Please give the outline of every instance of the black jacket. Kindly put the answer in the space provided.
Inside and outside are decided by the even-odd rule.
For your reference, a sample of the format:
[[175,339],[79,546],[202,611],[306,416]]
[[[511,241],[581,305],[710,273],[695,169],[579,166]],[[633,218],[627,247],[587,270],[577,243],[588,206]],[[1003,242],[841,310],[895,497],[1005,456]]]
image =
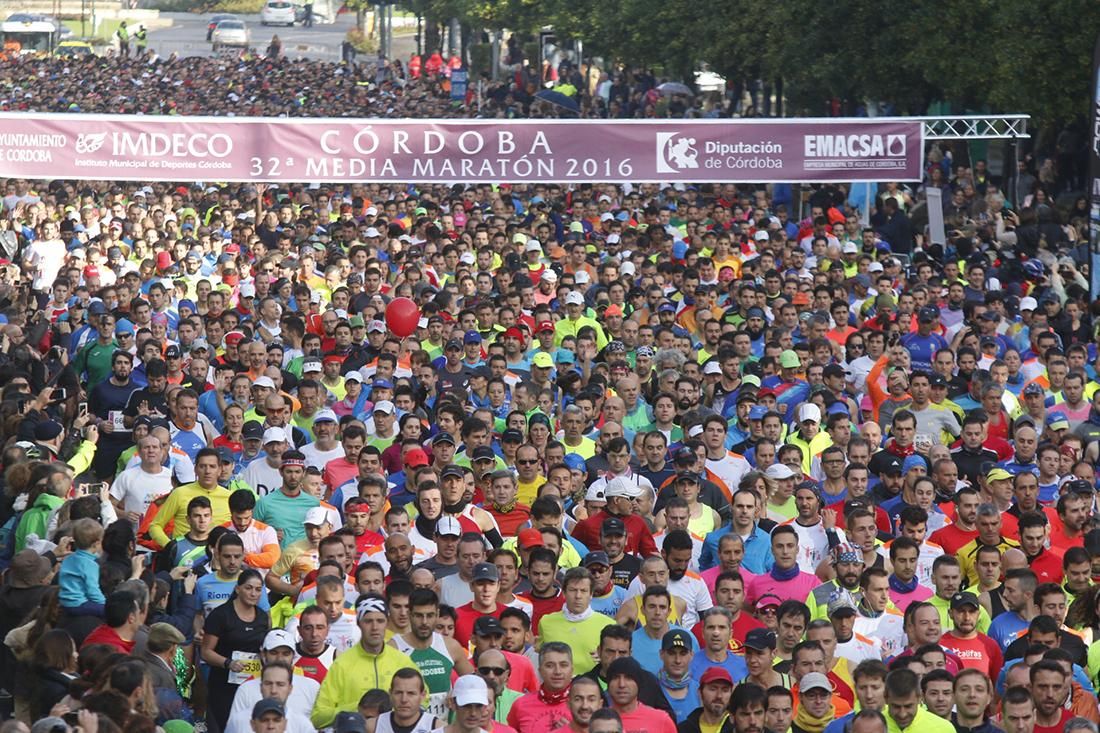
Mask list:
[[[701,733],[700,719],[702,712],[702,708],[698,708],[688,716],[689,717],[679,724],[677,728],[678,733]],[[728,717],[718,729],[718,733],[734,733],[734,728],[732,718]]]
[[[655,675],[642,669],[642,676],[637,680],[638,688],[638,699],[642,704],[665,711],[675,722],[675,718],[667,699],[661,689]],[[596,681],[600,686],[602,690],[606,690],[607,681],[600,677],[599,665],[582,676]]]

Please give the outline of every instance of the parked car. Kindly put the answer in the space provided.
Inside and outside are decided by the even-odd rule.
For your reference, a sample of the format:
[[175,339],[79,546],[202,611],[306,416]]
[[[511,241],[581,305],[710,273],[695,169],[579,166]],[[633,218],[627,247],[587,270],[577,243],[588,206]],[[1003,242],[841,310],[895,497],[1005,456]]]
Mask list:
[[247,47],[250,41],[248,29],[243,21],[235,19],[233,20],[224,20],[218,23],[212,35],[213,51],[225,47]]
[[82,41],[61,41],[56,49],[55,54],[60,57],[80,57],[94,55],[94,50],[90,43]]
[[239,18],[235,14],[222,13],[211,16],[208,25],[206,38],[207,42],[212,40],[213,33],[218,23],[224,20],[238,20]]
[[260,13],[261,25],[265,26],[272,25],[279,25],[294,26],[296,19],[296,8],[294,4],[288,0],[267,0]]

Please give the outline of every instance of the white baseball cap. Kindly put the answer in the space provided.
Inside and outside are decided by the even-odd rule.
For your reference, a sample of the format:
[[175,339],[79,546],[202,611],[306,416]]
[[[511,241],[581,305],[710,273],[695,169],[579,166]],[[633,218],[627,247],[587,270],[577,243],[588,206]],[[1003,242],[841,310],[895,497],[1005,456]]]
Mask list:
[[1030,310],[1033,311],[1039,307],[1036,299],[1030,296],[1028,296],[1021,299],[1018,309],[1020,311]]
[[565,303],[568,305],[584,305],[584,298],[579,292],[571,291],[565,296]]
[[271,629],[265,636],[261,647],[263,651],[269,651],[283,647],[287,647],[294,651],[296,644],[294,635],[283,629]]
[[377,238],[381,236],[379,230],[375,227],[368,227],[364,233],[364,238]]
[[388,400],[382,400],[374,405],[374,412],[381,412],[385,414],[393,414],[395,410],[394,404]]
[[590,282],[590,276],[587,270],[580,270],[575,273],[574,277],[577,284],[586,284]]
[[255,387],[261,387],[275,390],[276,386],[272,379],[266,375],[258,377],[254,380],[252,386]]
[[339,423],[339,420],[336,414],[330,409],[322,409],[314,416],[313,421],[314,423],[325,422]]
[[256,293],[255,285],[250,282],[240,284],[239,289],[239,294],[241,298],[250,297],[255,297]]
[[605,497],[609,498],[618,497],[624,497],[631,498],[641,496],[642,492],[640,485],[622,476],[618,476],[607,482],[604,492]]
[[322,362],[318,359],[310,357],[312,358],[305,359],[302,364],[302,370],[303,374],[307,372],[318,372],[322,371]]
[[274,442],[286,442],[287,438],[286,431],[281,427],[269,427],[264,431],[263,440],[264,445]]
[[364,380],[362,375],[358,370],[353,370],[345,374],[344,377],[345,381],[353,381],[357,382],[361,384]]
[[821,419],[821,415],[819,407],[815,404],[811,403],[804,403],[799,409],[799,422],[812,421],[820,423]]
[[456,705],[460,707],[473,704],[488,705],[488,688],[485,680],[474,674],[467,674],[458,678],[452,688],[452,694]]
[[542,246],[540,242],[536,239],[532,238],[527,241],[525,248],[525,252],[542,252]]
[[330,524],[328,511],[322,507],[317,506],[312,508],[307,512],[303,521],[305,525],[321,526],[325,524]]
[[442,516],[437,520],[434,533],[440,536],[451,536],[460,537],[462,533],[461,527],[457,520],[450,516]]
[[767,468],[765,472],[765,476],[774,480],[780,480],[789,479],[795,477],[793,470],[784,464],[776,463]]

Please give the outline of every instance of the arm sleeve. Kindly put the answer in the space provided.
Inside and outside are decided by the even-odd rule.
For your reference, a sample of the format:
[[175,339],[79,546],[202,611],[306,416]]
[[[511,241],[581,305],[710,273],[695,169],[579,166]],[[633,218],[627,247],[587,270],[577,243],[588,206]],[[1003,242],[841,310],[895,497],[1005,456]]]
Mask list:
[[338,700],[337,688],[339,684],[338,680],[339,670],[330,668],[319,690],[310,718],[313,725],[320,729],[325,728],[331,725],[336,715]]
[[871,398],[874,418],[878,420],[879,407],[888,395],[883,386],[878,383],[880,377],[888,362],[887,356],[884,353],[876,362],[869,372],[866,378],[865,385],[868,394]]
[[250,567],[259,568],[271,569],[279,559],[282,553],[277,540],[277,536],[272,528],[268,527],[262,531],[261,536],[262,548],[260,552],[246,555],[246,562]]
[[164,548],[170,540],[164,528],[168,521],[174,517],[175,513],[175,494],[169,494],[163,505],[161,505],[156,515],[149,526],[149,535],[159,548]]

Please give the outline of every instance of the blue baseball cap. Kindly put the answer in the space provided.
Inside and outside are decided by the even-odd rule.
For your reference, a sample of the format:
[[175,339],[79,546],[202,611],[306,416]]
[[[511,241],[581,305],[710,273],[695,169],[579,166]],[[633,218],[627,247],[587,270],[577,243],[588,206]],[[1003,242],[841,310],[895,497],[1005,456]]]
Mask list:
[[904,461],[902,467],[902,474],[904,475],[915,468],[924,468],[927,472],[927,464],[921,456],[915,455],[909,455]]
[[483,340],[480,334],[476,331],[471,330],[466,332],[463,340],[466,345],[481,344]]
[[563,463],[572,470],[576,470],[582,472],[587,473],[587,467],[584,459],[580,455],[573,453],[565,455]]
[[762,420],[765,415],[767,414],[768,410],[765,406],[759,405],[755,405],[750,410],[748,416],[748,420]]
[[373,381],[371,386],[373,388],[394,389],[394,385],[392,381],[382,378],[378,378]]
[[134,325],[127,319],[121,319],[116,323],[115,330],[115,334],[123,333],[130,334],[134,334]]

